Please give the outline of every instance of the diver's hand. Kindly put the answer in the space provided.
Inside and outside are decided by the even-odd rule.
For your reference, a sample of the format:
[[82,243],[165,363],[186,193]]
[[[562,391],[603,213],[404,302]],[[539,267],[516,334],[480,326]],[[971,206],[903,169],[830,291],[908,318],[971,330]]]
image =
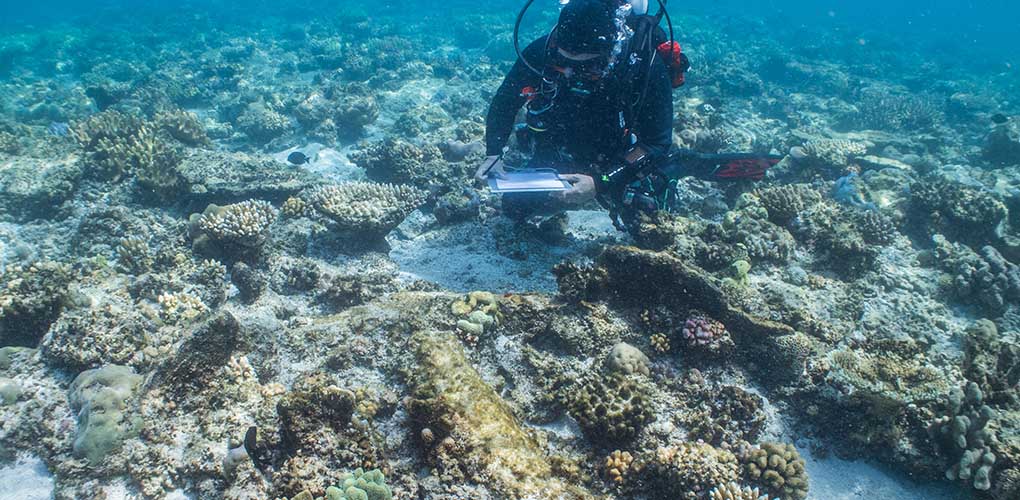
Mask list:
[[474,177],[477,183],[485,183],[489,177],[502,177],[505,173],[504,165],[501,156],[487,156],[477,168]]
[[596,191],[594,179],[590,176],[579,174],[564,174],[559,177],[567,182],[571,185],[567,190],[553,193],[554,197],[569,205],[580,205],[595,199]]

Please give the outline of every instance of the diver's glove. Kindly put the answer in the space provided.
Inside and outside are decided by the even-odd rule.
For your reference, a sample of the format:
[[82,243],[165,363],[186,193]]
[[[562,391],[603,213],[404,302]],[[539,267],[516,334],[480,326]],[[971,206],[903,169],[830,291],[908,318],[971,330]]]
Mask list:
[[505,170],[502,158],[502,155],[494,155],[492,156],[487,156],[479,165],[476,170],[474,177],[477,183],[486,183],[489,177],[501,177],[505,174]]
[[560,178],[571,185],[566,191],[554,192],[552,196],[567,205],[578,206],[587,203],[596,198],[596,187],[594,179],[590,176],[581,174],[561,174]]

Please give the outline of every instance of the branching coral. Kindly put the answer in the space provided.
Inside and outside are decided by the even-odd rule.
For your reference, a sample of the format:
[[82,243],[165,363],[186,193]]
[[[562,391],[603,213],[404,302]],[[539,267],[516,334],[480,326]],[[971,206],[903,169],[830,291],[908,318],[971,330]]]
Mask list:
[[203,233],[220,242],[237,245],[249,248],[256,248],[264,244],[268,234],[268,228],[276,220],[277,210],[268,202],[260,200],[248,200],[246,201],[222,207],[210,205],[198,220],[198,224]]
[[794,500],[802,500],[807,498],[808,488],[808,477],[805,467],[805,463],[793,445],[767,442],[745,451],[740,458],[745,474],[750,482],[764,487],[769,494],[785,499]]
[[891,91],[887,89],[869,87],[861,91],[856,104],[857,111],[846,118],[846,125],[857,128],[893,131],[923,129],[932,127],[943,121],[943,113],[932,96],[918,95]]
[[316,187],[306,192],[304,196],[316,211],[331,220],[340,231],[361,235],[366,238],[378,239],[383,237],[403,221],[405,217],[415,210],[425,201],[426,195],[423,191],[410,186],[366,183],[362,182],[351,182],[341,184]]
[[618,374],[603,375],[594,373],[571,391],[567,398],[567,406],[571,415],[591,439],[602,443],[613,444],[625,442],[636,437],[646,424],[654,420],[654,414],[652,410],[650,389],[646,383],[637,378]]
[[179,159],[177,153],[171,148],[161,141],[151,127],[140,118],[115,111],[104,111],[72,127],[72,134],[85,154],[87,164],[93,168],[89,171],[96,177],[107,180],[119,180],[130,172],[135,172],[143,186],[161,192],[176,187],[175,172]]
[[154,262],[154,258],[151,250],[146,240],[142,237],[132,236],[127,238],[122,239],[118,245],[117,252],[117,263],[119,270],[132,274],[140,275],[150,270]]
[[649,492],[656,498],[672,500],[696,500],[708,498],[710,491],[735,481],[739,476],[737,459],[731,452],[713,447],[707,444],[685,442],[678,445],[660,448],[641,456],[635,463],[635,468],[651,487]]
[[194,146],[207,145],[210,141],[205,129],[202,125],[197,116],[193,113],[177,109],[179,110],[165,111],[157,114],[155,118],[156,125],[175,139],[189,146]]
[[729,483],[712,490],[709,496],[710,500],[769,500],[768,495],[760,492],[758,488],[752,488],[748,486],[741,487],[738,483]]

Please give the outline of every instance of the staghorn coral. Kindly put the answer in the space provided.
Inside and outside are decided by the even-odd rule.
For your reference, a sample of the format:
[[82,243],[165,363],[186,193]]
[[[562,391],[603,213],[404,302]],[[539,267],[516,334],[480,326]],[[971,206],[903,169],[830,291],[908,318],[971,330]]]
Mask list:
[[765,442],[758,446],[743,451],[740,458],[746,476],[751,483],[764,487],[769,494],[783,499],[796,500],[803,500],[807,498],[808,488],[808,477],[805,467],[805,463],[793,445],[788,443],[779,443]]
[[995,426],[989,424],[997,417],[996,410],[984,403],[984,395],[977,383],[969,381],[963,389],[955,388],[950,392],[947,401],[948,414],[937,418],[929,425],[928,432],[932,439],[936,441],[943,453],[952,461],[952,465],[946,472],[946,477],[951,480],[963,480],[969,482],[977,490],[985,491],[991,489],[991,477],[996,458],[992,448],[996,443]]
[[341,184],[316,187],[304,193],[304,197],[318,213],[326,217],[342,232],[357,234],[366,239],[381,239],[403,221],[405,217],[424,203],[426,195],[423,191],[410,186],[368,183],[364,182],[350,182]]
[[175,139],[189,146],[197,146],[208,145],[210,141],[205,129],[195,114],[184,110],[178,109],[174,110],[161,112],[156,115],[154,120],[157,127],[165,132]]
[[677,445],[662,447],[641,456],[635,462],[634,468],[645,480],[653,497],[665,500],[697,500],[709,498],[710,490],[736,481],[739,475],[737,458],[731,452],[698,442],[685,442]]
[[738,483],[728,483],[728,484],[714,488],[709,495],[709,500],[769,500],[769,496],[765,493],[761,493],[758,488],[753,488],[746,486],[741,487]]
[[647,424],[653,421],[655,417],[651,405],[651,388],[643,381],[635,377],[614,373],[606,375],[593,374],[581,382],[578,387],[571,389],[566,402],[569,413],[578,423],[587,436],[595,442],[610,444],[623,443],[636,437]]
[[963,242],[977,247],[997,240],[1008,215],[1007,207],[992,193],[967,185],[942,179],[926,179],[911,185],[907,210],[908,216],[916,226],[926,231],[924,234],[941,233],[951,240]]

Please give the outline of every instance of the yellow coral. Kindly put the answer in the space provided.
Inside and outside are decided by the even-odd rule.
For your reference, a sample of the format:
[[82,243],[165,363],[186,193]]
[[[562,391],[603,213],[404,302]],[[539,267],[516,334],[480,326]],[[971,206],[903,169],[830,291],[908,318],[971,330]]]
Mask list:
[[633,460],[633,456],[629,452],[617,450],[615,450],[607,457],[605,465],[607,479],[617,484],[623,483]]

